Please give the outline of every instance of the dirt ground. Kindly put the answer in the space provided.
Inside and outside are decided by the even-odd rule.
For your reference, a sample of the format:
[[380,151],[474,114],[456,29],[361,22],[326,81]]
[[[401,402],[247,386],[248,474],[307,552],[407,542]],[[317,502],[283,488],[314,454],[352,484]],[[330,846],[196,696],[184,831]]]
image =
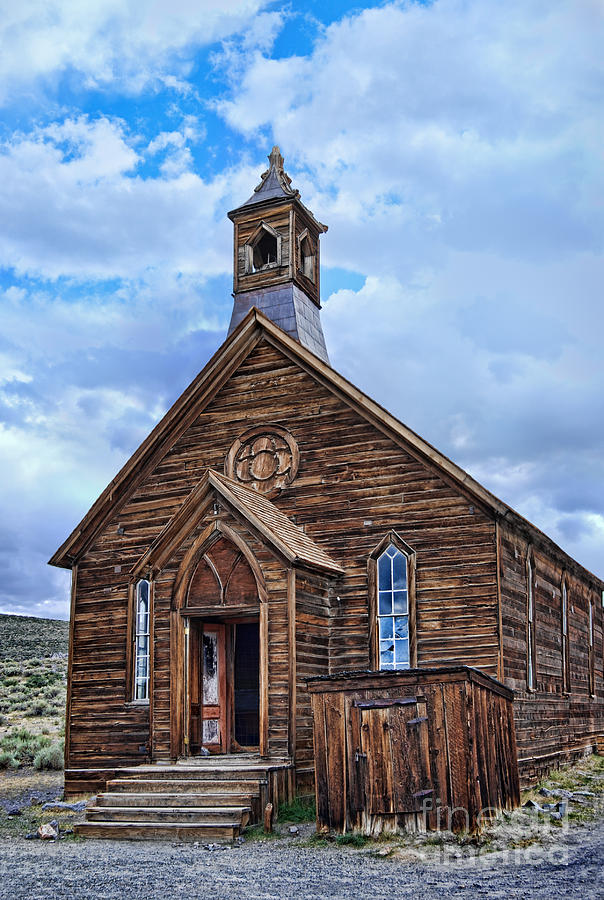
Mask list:
[[[440,898],[473,897],[506,898],[604,898],[604,759],[594,756],[549,776],[547,791],[536,789],[522,798],[543,805],[567,800],[566,814],[557,819],[548,812],[523,808],[501,816],[476,839],[466,835],[434,833],[367,841],[351,836],[326,839],[314,834],[314,824],[300,824],[292,835],[288,824],[280,821],[276,835],[265,836],[259,827],[248,829],[244,838],[232,845],[81,840],[69,833],[82,813],[42,811],[41,804],[62,794],[62,773],[18,772],[0,774],[0,900],[46,900],[50,898],[77,900],[163,900],[174,897],[183,900],[211,896],[213,900],[281,898],[311,900],[318,898]],[[58,819],[63,837],[55,842],[25,839],[40,822]],[[19,815],[8,815],[16,806],[21,806]]]
[[45,900],[49,898],[76,900],[156,900],[175,897],[184,900],[211,896],[214,900],[284,898],[311,900],[318,898],[416,898],[420,900],[447,897],[532,898],[573,897],[589,900],[603,898],[604,823],[580,826],[561,834],[557,844],[547,849],[532,847],[448,861],[435,854],[431,862],[410,862],[389,856],[377,856],[374,849],[332,846],[306,847],[303,838],[253,841],[232,847],[211,850],[201,846],[102,841],[44,843],[36,841],[0,841],[0,897],[15,900]]

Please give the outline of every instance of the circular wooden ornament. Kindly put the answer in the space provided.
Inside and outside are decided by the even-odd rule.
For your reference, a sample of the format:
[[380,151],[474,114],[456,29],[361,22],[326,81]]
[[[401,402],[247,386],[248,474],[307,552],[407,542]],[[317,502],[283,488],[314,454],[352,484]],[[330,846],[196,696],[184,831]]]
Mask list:
[[279,426],[272,424],[265,424],[252,427],[244,432],[232,445],[225,460],[225,475],[269,497],[277,496],[283,489],[293,481],[297,473],[299,464],[299,452],[297,444],[290,432]]

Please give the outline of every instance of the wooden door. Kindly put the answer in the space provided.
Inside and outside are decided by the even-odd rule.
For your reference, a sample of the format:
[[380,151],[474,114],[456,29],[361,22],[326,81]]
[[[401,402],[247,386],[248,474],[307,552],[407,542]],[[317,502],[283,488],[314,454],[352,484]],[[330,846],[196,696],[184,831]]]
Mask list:
[[200,667],[201,733],[201,744],[212,753],[223,753],[228,751],[229,737],[227,731],[227,713],[225,633],[225,625],[204,623],[201,634],[200,653]]
[[426,797],[431,797],[428,733],[425,700],[413,697],[407,698],[360,701],[356,704],[360,711],[361,749],[360,757],[365,769],[364,775],[365,807],[369,814],[390,814],[420,811]]

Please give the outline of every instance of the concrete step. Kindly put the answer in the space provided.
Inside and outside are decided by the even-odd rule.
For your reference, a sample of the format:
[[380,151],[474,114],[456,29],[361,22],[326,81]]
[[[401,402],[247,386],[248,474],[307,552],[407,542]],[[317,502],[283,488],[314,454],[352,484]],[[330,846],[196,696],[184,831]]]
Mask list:
[[225,825],[229,826],[236,822],[238,826],[243,827],[248,823],[251,811],[249,807],[142,807],[138,808],[126,807],[103,807],[91,806],[86,809],[86,822],[105,822],[156,823],[197,824],[205,826],[210,825]]
[[161,777],[157,777],[155,772],[154,777],[145,779],[120,778],[107,781],[107,792],[122,792],[145,793],[151,792],[170,793],[210,793],[239,794],[243,793],[258,796],[259,792],[259,780],[221,780],[165,779]]
[[172,792],[168,793],[152,792],[147,793],[122,791],[113,793],[106,792],[98,795],[96,801],[96,807],[172,807],[243,807],[250,806],[252,800],[258,798],[258,792],[253,793],[192,793],[187,792],[177,793]]
[[240,824],[236,822],[218,824],[180,823],[166,823],[154,821],[144,822],[135,822],[87,821],[78,825],[74,825],[74,830],[76,834],[92,838],[123,840],[159,840],[176,841],[225,842],[232,841],[239,835]]

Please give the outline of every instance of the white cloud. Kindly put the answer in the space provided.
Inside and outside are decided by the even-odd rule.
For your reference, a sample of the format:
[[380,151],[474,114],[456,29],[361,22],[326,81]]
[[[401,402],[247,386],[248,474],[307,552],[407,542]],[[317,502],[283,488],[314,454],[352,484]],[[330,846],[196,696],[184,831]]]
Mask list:
[[363,272],[412,271],[425,263],[438,264],[449,248],[489,251],[522,258],[553,259],[581,248],[601,252],[604,210],[598,199],[604,191],[604,169],[602,165],[604,65],[596,46],[604,44],[604,6],[585,1],[576,3],[515,0],[504,5],[494,0],[439,0],[431,4],[395,3],[357,13],[328,27],[309,55],[274,59],[255,52],[230,98],[218,106],[229,125],[251,136],[269,126],[290,163],[305,165],[307,177],[297,178],[307,203],[333,227],[328,260]]
[[60,291],[8,290],[0,294],[2,317],[2,343],[0,351],[0,471],[2,480],[0,523],[0,610],[62,616],[67,614],[67,581],[48,572],[46,561],[175,398],[200,369],[225,334],[224,309],[191,278],[160,273],[143,282],[121,285],[112,293],[89,294],[85,299],[62,298]]
[[[80,117],[38,128],[27,134],[14,134],[0,146],[0,266],[14,268],[18,273],[51,278],[136,278],[151,270],[196,274],[200,279],[231,271],[231,227],[225,212],[241,201],[257,178],[257,169],[243,166],[205,181],[191,171],[189,144],[198,140],[201,132],[193,119],[185,117],[179,130],[159,134],[143,151],[138,135],[130,135],[123,122],[105,117],[94,119]],[[143,152],[155,154],[162,150],[166,154],[159,176],[142,177],[136,173]]]
[[275,59],[259,52],[245,56],[240,84],[217,106],[228,124],[248,136],[272,131],[305,202],[331,229],[323,240],[323,263],[361,273],[366,281],[361,291],[340,291],[328,299],[322,315],[333,364],[477,477],[602,574],[601,548],[597,550],[604,505],[604,364],[599,340],[604,324],[600,299],[604,273],[604,186],[602,105],[604,101],[604,6],[589,0],[515,0],[502,6],[497,0],[438,0],[429,4],[397,2],[353,13],[327,27],[308,54]]
[[585,565],[602,575],[602,551],[596,540],[604,510],[604,362],[600,339],[604,324],[604,315],[593,299],[604,274],[604,263],[588,254],[544,269],[543,265],[474,254],[450,253],[441,269],[407,285],[394,278],[369,277],[360,291],[340,291],[328,298],[322,314],[330,356],[334,366],[503,499],[553,537]]
[[87,87],[117,86],[126,91],[137,92],[156,80],[182,91],[194,48],[226,38],[242,30],[255,30],[257,17],[267,0],[169,0],[25,0],[19,3],[3,0],[0,4],[0,103],[14,99],[15,92],[31,90],[38,80],[48,83],[69,72]]
[[[41,89],[69,86],[105,88],[124,118],[61,109],[55,122],[4,136],[0,148],[0,265],[16,282],[0,296],[0,470],[3,474],[0,550],[4,606],[22,612],[66,611],[66,579],[45,569],[45,561],[159,416],[220,343],[230,311],[231,227],[225,213],[250,195],[273,137],[305,202],[331,228],[323,240],[323,264],[356,271],[366,280],[360,291],[341,290],[328,299],[322,314],[332,363],[600,575],[604,523],[604,362],[601,354],[604,209],[603,127],[602,123],[604,8],[592,0],[510,0],[437,0],[433,4],[395,2],[356,12],[324,29],[307,53],[271,59],[271,48],[284,21],[302,13],[291,8],[266,12],[262,0],[137,3],[132,0],[27,0],[19,5],[0,2],[0,100],[34,103]],[[124,93],[144,91],[162,107],[175,99],[188,111],[217,108],[229,127],[264,144],[253,166],[228,133],[172,107],[169,126],[143,136]],[[216,151],[217,139],[233,166],[203,177],[194,170]],[[216,40],[224,42],[208,73],[194,52]],[[227,78],[231,87],[227,99],[215,93]]]

